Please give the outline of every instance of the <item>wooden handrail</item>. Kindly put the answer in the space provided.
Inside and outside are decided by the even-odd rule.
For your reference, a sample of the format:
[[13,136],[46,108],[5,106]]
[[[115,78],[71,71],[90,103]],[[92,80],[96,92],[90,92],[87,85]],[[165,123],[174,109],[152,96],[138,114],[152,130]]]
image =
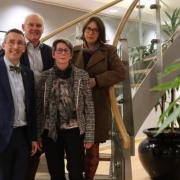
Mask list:
[[100,12],[122,1],[124,0],[116,0],[114,1],[113,1],[95,10],[80,17],[62,26],[58,28],[52,32],[50,33],[46,36],[41,39],[41,42],[43,42],[49,39],[55,35],[74,25],[85,19],[90,17],[91,16]]
[[119,132],[122,138],[123,146],[126,149],[130,148],[130,138],[126,130],[122,117],[119,111],[119,109],[117,105],[116,99],[114,91],[114,87],[110,87],[109,92],[110,99],[111,103],[111,107],[113,112],[115,121]]
[[[109,91],[109,93],[111,104],[112,109],[114,116],[115,121],[117,125],[119,132],[122,138],[123,146],[126,149],[130,148],[130,139],[129,135],[126,130],[122,117],[119,111],[119,109],[117,105],[114,91],[114,87],[111,87]],[[126,13],[119,24],[119,25],[117,29],[115,37],[113,41],[113,45],[116,46],[117,46],[119,38],[127,21],[133,10],[139,1],[140,0],[134,0],[128,9]]]
[[118,42],[118,40],[119,40],[122,33],[123,29],[129,18],[129,17],[131,14],[133,10],[136,6],[139,1],[140,0],[134,0],[126,12],[126,13],[119,24],[119,25],[116,32],[115,37],[113,41],[113,45],[116,46],[117,46]]

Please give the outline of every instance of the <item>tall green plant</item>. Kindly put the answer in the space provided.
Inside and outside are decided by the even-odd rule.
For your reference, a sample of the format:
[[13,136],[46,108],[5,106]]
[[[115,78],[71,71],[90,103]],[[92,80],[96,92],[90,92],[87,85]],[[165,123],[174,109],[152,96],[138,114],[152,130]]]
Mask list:
[[172,43],[174,39],[174,37],[177,33],[177,30],[180,24],[180,9],[177,9],[177,8],[171,13],[170,13],[166,11],[165,12],[166,15],[168,19],[168,20],[163,22],[166,24],[162,25],[162,31],[170,38],[171,38]]
[[[160,126],[159,130],[158,130],[157,134],[161,133],[163,130],[169,126],[171,126],[173,131],[173,129],[175,121],[179,120],[180,114],[180,96],[178,96],[171,100],[171,101],[167,108],[161,115],[159,120]],[[175,89],[179,88],[180,84],[180,76],[177,76],[171,81],[164,83],[158,85],[151,89],[154,91],[166,91],[170,89]],[[162,77],[168,76],[169,75],[175,72],[180,70],[180,63],[176,63],[176,64],[171,65],[165,69],[165,70],[162,75]],[[180,126],[179,127],[180,129]]]
[[[167,20],[168,21],[164,21],[164,24],[161,28],[164,33],[168,36],[168,40],[163,43],[163,48],[168,47],[169,43],[172,43],[174,40],[174,38],[177,33],[177,29],[179,28],[180,24],[180,9],[177,8],[170,13],[166,11],[164,13],[166,14]],[[160,105],[161,111],[161,113],[163,113],[165,108],[166,98],[167,100],[166,94],[170,94],[171,98],[171,102],[173,102],[175,99],[175,93],[176,93],[174,88],[172,88],[165,92],[168,92],[166,93],[162,96],[160,101],[159,101],[157,105]],[[173,112],[173,109],[171,109],[171,111],[169,113]]]

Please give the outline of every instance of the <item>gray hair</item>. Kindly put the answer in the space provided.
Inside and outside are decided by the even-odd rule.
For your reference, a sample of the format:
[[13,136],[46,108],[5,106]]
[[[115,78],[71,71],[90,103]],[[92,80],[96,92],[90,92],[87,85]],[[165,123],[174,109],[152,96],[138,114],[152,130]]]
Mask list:
[[42,22],[43,28],[44,26],[44,19],[40,14],[36,13],[32,13],[32,14],[27,15],[24,20],[24,24],[25,24],[29,17],[33,17],[34,16],[40,19]]

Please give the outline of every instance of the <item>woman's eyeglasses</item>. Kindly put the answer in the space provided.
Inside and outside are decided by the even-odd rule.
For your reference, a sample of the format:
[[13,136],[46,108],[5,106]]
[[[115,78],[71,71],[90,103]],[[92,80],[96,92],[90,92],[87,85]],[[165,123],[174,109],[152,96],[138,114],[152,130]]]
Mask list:
[[56,53],[61,54],[65,53],[63,54],[69,54],[70,53],[70,49],[66,48],[65,49],[61,48],[59,48],[55,50],[56,52]]
[[89,33],[91,32],[95,34],[99,32],[97,28],[86,27],[85,30],[88,34]]

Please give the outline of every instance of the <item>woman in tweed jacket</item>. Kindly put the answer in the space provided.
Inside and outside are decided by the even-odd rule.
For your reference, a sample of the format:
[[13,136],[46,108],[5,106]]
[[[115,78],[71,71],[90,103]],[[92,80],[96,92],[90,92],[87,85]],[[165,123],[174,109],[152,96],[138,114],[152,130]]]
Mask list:
[[67,40],[59,39],[53,42],[53,57],[55,60],[55,66],[47,71],[43,72],[39,84],[37,96],[37,120],[38,138],[42,145],[46,156],[49,172],[51,176],[51,180],[56,180],[58,179],[65,180],[64,159],[64,152],[66,153],[67,159],[67,168],[69,172],[69,180],[82,180],[83,178],[84,146],[86,150],[91,147],[94,141],[94,108],[92,99],[92,95],[89,83],[89,76],[85,71],[75,67],[76,66],[71,65],[70,61],[72,57],[72,46]]

